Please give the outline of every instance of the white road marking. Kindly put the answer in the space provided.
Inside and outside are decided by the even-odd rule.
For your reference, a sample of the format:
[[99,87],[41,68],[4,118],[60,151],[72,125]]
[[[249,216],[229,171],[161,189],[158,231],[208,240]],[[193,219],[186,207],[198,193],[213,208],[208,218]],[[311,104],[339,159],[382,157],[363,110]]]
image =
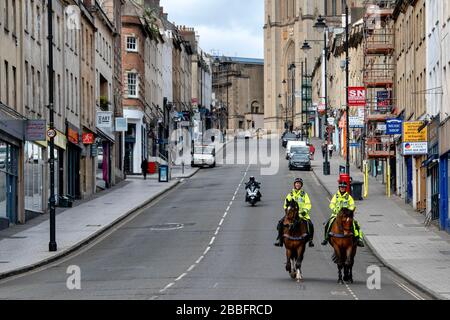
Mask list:
[[164,289],[160,290],[160,292],[164,292],[165,291],[174,285],[176,283],[171,283],[167,285]]
[[348,290],[354,298],[355,300],[359,300],[359,299],[354,293],[348,285],[346,283],[346,286]]
[[425,300],[425,298],[424,298],[414,291],[408,287],[406,285],[395,280],[393,281],[401,288],[416,299],[419,300]]
[[191,265],[187,271],[187,272],[191,272],[195,267],[195,265]]
[[175,280],[175,281],[179,281],[180,280],[188,274],[186,273],[184,273],[181,275],[176,279]]
[[215,283],[215,286],[214,284],[213,288],[217,288],[218,284],[219,283]]
[[153,296],[148,300],[154,300],[158,299],[158,296]]
[[[208,246],[205,250],[202,256],[199,257],[196,262],[187,269],[187,271],[174,280],[176,281],[167,285],[164,289],[160,290],[161,293],[165,291],[171,287],[175,285],[175,282],[179,281],[183,278],[190,272],[194,269],[196,265],[198,265],[209,251],[216,238],[215,236],[219,233],[221,227],[220,227],[224,222],[225,217],[227,216],[228,212],[233,204],[233,203],[240,188],[250,167],[250,164],[249,164],[244,175],[235,192],[233,197],[228,206],[222,218],[219,223],[219,227],[216,229],[215,233],[210,242]],[[218,284],[217,282],[214,286],[214,288],[216,288]],[[154,298],[158,298],[158,296],[153,296],[152,299]]]

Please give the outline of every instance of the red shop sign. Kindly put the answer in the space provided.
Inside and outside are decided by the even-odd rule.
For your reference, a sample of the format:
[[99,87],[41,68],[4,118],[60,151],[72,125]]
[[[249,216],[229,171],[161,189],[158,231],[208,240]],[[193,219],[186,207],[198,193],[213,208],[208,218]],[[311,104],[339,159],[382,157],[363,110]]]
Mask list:
[[74,130],[73,129],[69,127],[68,130],[68,139],[71,143],[76,144],[80,143],[79,142],[79,136],[78,131]]
[[350,106],[365,106],[366,104],[366,88],[364,87],[349,87],[348,92],[349,107]]
[[88,145],[94,144],[94,134],[92,133],[83,133],[82,136],[82,140],[83,144]]

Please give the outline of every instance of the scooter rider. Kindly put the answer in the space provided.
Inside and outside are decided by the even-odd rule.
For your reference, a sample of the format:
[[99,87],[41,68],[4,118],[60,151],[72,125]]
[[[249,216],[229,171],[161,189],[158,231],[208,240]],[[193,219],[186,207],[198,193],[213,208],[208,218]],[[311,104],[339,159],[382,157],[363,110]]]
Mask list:
[[[254,176],[252,176],[248,179],[250,180],[245,184],[245,190],[249,189],[250,187],[255,186],[258,190],[258,200],[260,200],[262,196],[261,192],[260,191],[261,183],[257,181],[256,180]],[[248,200],[246,195],[246,201]]]

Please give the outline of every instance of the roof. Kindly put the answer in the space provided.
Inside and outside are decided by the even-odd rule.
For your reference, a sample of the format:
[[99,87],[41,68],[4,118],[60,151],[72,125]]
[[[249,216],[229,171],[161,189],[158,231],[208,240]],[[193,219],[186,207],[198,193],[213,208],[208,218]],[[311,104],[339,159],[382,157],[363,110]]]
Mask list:
[[212,58],[218,58],[222,60],[223,59],[227,61],[237,63],[244,64],[263,65],[264,65],[264,59],[253,58],[235,57],[229,57],[215,56]]

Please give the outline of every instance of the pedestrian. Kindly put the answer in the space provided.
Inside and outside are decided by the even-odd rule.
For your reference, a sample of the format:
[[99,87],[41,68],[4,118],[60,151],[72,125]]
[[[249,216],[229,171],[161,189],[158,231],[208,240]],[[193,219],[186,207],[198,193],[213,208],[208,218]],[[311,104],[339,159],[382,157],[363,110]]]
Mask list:
[[144,176],[144,180],[146,180],[146,178],[148,170],[148,162],[146,158],[145,157],[141,164],[141,168],[143,176]]
[[332,158],[333,150],[334,150],[334,146],[335,145],[332,144],[328,145],[329,153],[330,160]]
[[309,146],[310,150],[311,160],[314,160],[315,150],[315,149],[314,145],[310,143]]
[[322,145],[322,151],[323,159],[327,158],[326,157],[327,147],[327,145],[325,141]]

